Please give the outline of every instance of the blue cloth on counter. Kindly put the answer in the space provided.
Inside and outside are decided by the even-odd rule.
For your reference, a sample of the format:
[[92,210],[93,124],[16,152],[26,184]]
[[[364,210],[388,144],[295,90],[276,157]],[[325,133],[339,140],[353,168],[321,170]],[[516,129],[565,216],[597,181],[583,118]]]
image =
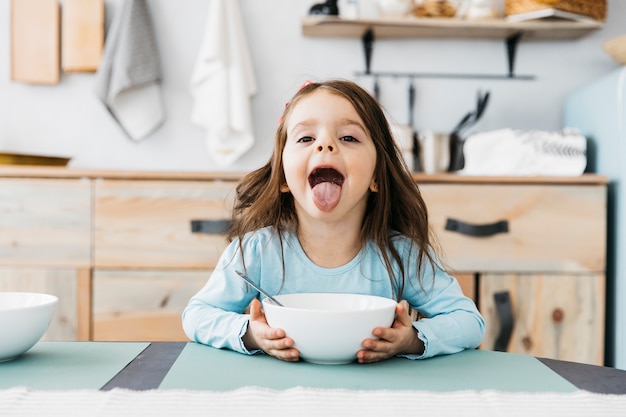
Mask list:
[[[352,261],[340,267],[328,268],[317,266],[307,257],[296,236],[290,233],[284,233],[282,251],[277,233],[269,226],[245,236],[243,246],[247,275],[257,284],[272,294],[316,292],[359,293],[395,298],[385,265],[374,242],[369,242]],[[410,241],[406,237],[398,236],[392,239],[403,260],[405,270],[411,281],[404,286],[403,298],[425,317],[413,323],[425,345],[424,355],[410,355],[406,357],[422,359],[442,354],[455,353],[468,348],[475,348],[481,343],[484,333],[484,321],[473,301],[464,295],[457,281],[437,265],[433,271],[430,265],[423,266],[421,271],[417,270],[416,259],[418,249],[410,246]],[[190,340],[220,348],[226,348],[243,353],[248,353],[241,339],[247,329],[249,315],[241,314],[259,293],[247,284],[236,274],[236,270],[244,271],[238,248],[238,240],[234,240],[223,253],[214,271],[204,287],[191,299],[183,314],[183,327]],[[422,276],[422,286],[417,283],[418,273]],[[283,282],[283,258],[286,276]]]

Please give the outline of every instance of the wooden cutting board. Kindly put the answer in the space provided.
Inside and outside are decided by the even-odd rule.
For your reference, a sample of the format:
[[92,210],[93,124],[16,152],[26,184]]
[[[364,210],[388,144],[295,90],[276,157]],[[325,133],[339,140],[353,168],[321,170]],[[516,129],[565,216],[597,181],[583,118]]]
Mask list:
[[104,25],[105,15],[104,0],[64,0],[62,18],[62,69],[66,72],[95,72],[100,62],[104,43]]
[[36,84],[58,84],[60,77],[60,55],[59,51],[60,39],[60,9],[58,0],[11,0],[11,80]]

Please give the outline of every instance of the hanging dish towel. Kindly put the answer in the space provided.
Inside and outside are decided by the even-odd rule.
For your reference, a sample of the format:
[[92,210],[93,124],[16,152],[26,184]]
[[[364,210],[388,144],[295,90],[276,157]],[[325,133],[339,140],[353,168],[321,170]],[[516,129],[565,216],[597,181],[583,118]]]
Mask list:
[[191,118],[194,123],[206,128],[206,144],[210,154],[217,164],[225,166],[231,164],[252,147],[254,141],[250,99],[256,92],[256,82],[239,6],[239,0],[211,0],[209,5],[208,19],[191,80],[191,93],[194,100]]
[[104,53],[96,75],[95,88],[97,95],[130,138],[135,141],[143,139],[160,127],[165,120],[165,116],[160,87],[161,69],[152,25],[145,0],[125,0],[120,12],[115,16],[105,43]]

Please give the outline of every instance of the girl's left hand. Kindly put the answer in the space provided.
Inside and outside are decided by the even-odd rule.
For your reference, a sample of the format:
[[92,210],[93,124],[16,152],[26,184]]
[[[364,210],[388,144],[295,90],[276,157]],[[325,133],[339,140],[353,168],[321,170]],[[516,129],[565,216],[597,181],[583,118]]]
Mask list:
[[380,361],[401,354],[419,354],[423,353],[424,347],[423,342],[418,338],[416,329],[412,326],[412,320],[406,308],[402,304],[398,303],[396,307],[396,317],[391,327],[387,328],[378,327],[373,330],[372,334],[380,339],[367,339],[363,341],[362,346],[365,347],[357,352],[357,359],[359,363],[370,363]]

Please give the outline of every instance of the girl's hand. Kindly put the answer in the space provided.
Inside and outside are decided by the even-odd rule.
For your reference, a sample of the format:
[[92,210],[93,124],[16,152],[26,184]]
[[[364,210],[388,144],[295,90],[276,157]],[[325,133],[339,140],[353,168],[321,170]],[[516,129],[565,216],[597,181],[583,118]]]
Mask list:
[[294,343],[291,338],[286,337],[284,330],[280,329],[271,328],[267,323],[265,315],[262,310],[260,300],[254,299],[250,306],[250,318],[247,331],[242,339],[247,349],[252,350],[260,349],[270,355],[282,360],[294,362],[299,360],[299,351],[293,347]]
[[362,342],[364,349],[357,351],[357,359],[359,363],[370,363],[380,361],[399,354],[419,354],[423,353],[424,347],[423,343],[418,337],[407,310],[402,304],[398,303],[396,307],[396,317],[390,329],[386,328],[378,327],[373,330],[373,335],[381,339],[367,339]]

